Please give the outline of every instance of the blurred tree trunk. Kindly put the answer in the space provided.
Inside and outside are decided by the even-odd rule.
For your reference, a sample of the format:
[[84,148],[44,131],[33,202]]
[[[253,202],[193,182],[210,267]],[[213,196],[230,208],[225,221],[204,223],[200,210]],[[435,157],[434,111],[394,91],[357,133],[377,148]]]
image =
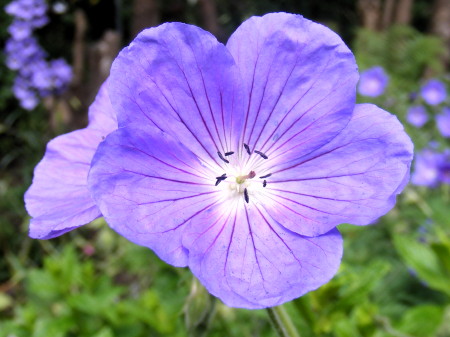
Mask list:
[[99,41],[95,42],[89,49],[88,57],[89,65],[88,63],[89,75],[88,81],[85,84],[87,91],[83,100],[88,103],[93,101],[102,83],[106,80],[109,75],[111,66],[121,47],[121,35],[117,31],[107,30]]
[[61,130],[68,126],[73,129],[85,126],[86,117],[83,111],[84,106],[83,104],[86,93],[85,87],[83,85],[85,72],[86,46],[86,34],[88,27],[88,21],[85,12],[81,9],[77,9],[74,14],[74,38],[72,52],[72,64],[73,78],[70,86],[70,90],[61,97],[50,96],[44,100],[44,104],[49,113],[50,118],[49,123],[50,127],[54,130]]
[[396,24],[400,24],[407,25],[411,23],[412,15],[413,0],[399,0],[397,5],[395,21]]
[[435,0],[433,10],[431,23],[431,32],[440,38],[441,38],[444,43],[445,48],[445,52],[443,56],[443,62],[446,69],[448,70],[450,66],[450,4],[450,0]]
[[388,29],[391,25],[393,21],[394,15],[395,10],[396,0],[385,0],[383,8],[383,13],[381,25],[382,30],[384,30]]
[[146,28],[151,27],[157,26],[160,22],[160,18],[158,4],[157,0],[134,0],[133,5],[133,9],[131,27],[131,38],[133,38],[141,31]]
[[357,7],[362,19],[362,26],[367,29],[375,31],[379,29],[380,16],[381,8],[381,0],[358,0]]
[[[362,24],[364,28],[376,31],[377,30],[386,30],[393,24],[410,24],[412,20],[412,11],[414,0],[358,0],[358,10],[362,19]],[[447,2],[450,0],[442,0]]]
[[198,0],[198,4],[204,28],[211,33],[217,37],[221,35],[219,23],[218,24],[217,10],[215,0]]
[[75,32],[73,48],[73,79],[72,83],[76,88],[82,80],[83,76],[84,63],[85,53],[85,37],[88,25],[86,15],[82,9],[77,9],[74,14],[74,18]]

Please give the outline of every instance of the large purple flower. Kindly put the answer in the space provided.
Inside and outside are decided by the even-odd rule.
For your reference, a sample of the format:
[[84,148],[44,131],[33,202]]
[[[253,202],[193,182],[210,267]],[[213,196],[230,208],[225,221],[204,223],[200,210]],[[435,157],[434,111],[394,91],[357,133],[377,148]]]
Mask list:
[[376,66],[368,69],[361,73],[361,77],[358,86],[358,91],[361,95],[366,96],[375,97],[380,96],[384,92],[386,87],[388,83],[389,78],[384,70],[381,66]]
[[49,142],[44,157],[35,169],[33,182],[25,195],[25,202],[26,208],[31,217],[29,234],[32,238],[47,239],[61,235],[73,229],[81,226],[102,215],[92,200],[87,187],[87,177],[92,159],[99,143],[112,131],[117,129],[117,121],[106,91],[106,85],[104,83],[89,111],[89,124],[87,128],[75,131],[58,137]]
[[392,209],[397,195],[408,181],[412,150],[412,143],[395,117],[373,105],[354,105],[358,72],[353,55],[337,35],[325,27],[296,15],[277,13],[249,19],[240,26],[225,46],[200,28],[180,23],[169,23],[144,31],[119,54],[112,67],[108,91],[118,118],[119,129],[113,132],[100,144],[92,163],[88,184],[97,205],[110,226],[129,240],[152,249],[164,260],[175,266],[188,266],[210,292],[232,307],[258,308],[277,305],[302,295],[329,281],[339,268],[342,252],[342,240],[335,226],[345,222],[365,226]]

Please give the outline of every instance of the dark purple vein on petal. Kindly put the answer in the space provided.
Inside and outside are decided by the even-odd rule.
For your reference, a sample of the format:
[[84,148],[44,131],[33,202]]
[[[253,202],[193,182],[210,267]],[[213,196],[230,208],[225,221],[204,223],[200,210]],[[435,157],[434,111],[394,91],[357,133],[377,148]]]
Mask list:
[[[356,141],[351,141],[345,144],[340,145],[326,152],[322,153],[319,154],[313,157],[303,161],[282,169],[274,172],[275,173],[277,173],[290,170],[301,165],[314,160],[318,158],[329,154],[334,152],[335,151],[346,147],[351,144],[354,144],[358,142],[369,140],[369,139],[378,140],[378,138],[365,138],[367,139],[363,139]],[[307,180],[309,179],[304,179]]]
[[216,201],[208,205],[200,210],[196,212],[191,216],[181,223],[170,229],[164,231],[159,233],[165,233],[176,230],[180,227],[187,223],[187,222],[191,220],[195,217],[202,213],[202,212],[218,203],[220,201]]
[[210,192],[204,192],[194,195],[186,196],[177,198],[160,200],[147,202],[139,203],[137,204],[140,205],[145,205],[161,203],[166,202],[175,202],[181,200],[196,198],[197,197],[211,194],[215,194],[219,192],[220,191],[212,191]]
[[[313,222],[320,223],[319,221],[312,219],[302,214],[295,211],[288,207],[283,203],[276,199],[276,197],[281,197],[277,194],[271,193],[273,194],[268,195],[267,197],[273,201],[277,203],[288,210],[302,217],[303,218]],[[304,206],[305,205],[299,204],[300,206]]]
[[[247,207],[248,206],[244,205],[245,213],[246,213],[246,217],[248,228],[252,243],[254,254],[261,278],[263,282],[262,283],[264,289],[267,293],[266,287],[265,289],[265,281],[263,273],[261,267],[258,257],[257,251],[256,247],[252,230],[249,218]],[[251,284],[251,280],[250,278],[250,282]]]
[[[254,146],[256,149],[259,140],[274,112],[276,107],[278,104],[290,79],[298,63],[299,57],[300,59],[301,52],[305,47],[304,47],[299,51],[298,51],[295,63],[290,72],[284,84],[282,89],[279,94],[271,110],[271,111],[259,133],[255,141]],[[266,145],[264,144],[263,144],[262,148]],[[250,142],[251,140],[251,135],[249,141]],[[263,98],[260,102],[262,103]]]
[[[313,126],[319,121],[323,118],[327,116],[331,113],[335,111],[333,106],[333,109],[329,110],[329,111],[313,121],[303,129],[296,133],[287,140],[282,144],[278,146],[275,150],[272,151],[272,154],[276,152],[286,144],[287,144],[293,139],[298,136],[306,130],[307,130]],[[291,125],[286,129],[280,137],[271,145],[267,151],[270,151],[274,146],[286,133],[290,131],[295,124],[303,118],[303,116],[304,116],[318,105],[324,101],[327,97],[324,97],[318,102],[313,106],[310,108],[302,115]],[[337,135],[336,133],[335,138]],[[348,124],[349,120],[347,123]]]
[[[315,85],[316,83],[327,67],[331,59],[331,57],[330,57],[327,62],[327,63],[316,78],[314,82],[311,85],[304,93],[293,105],[283,117],[279,124],[275,127],[272,133],[271,133],[263,144],[261,148],[261,150],[263,150],[269,141],[280,127],[282,125],[283,125],[285,120],[291,113],[300,102],[310,91]],[[283,134],[266,150],[264,151],[268,152],[278,140],[282,138],[286,132],[296,124],[302,117],[306,115],[306,113],[310,111],[312,109],[309,109],[300,116],[297,120],[293,122]],[[323,100],[329,96],[327,95],[321,100]]]
[[[122,147],[131,149],[136,150],[153,159],[167,166],[184,173],[190,175],[203,179],[206,177],[200,176],[189,171],[184,170],[178,167],[171,164],[167,163],[164,161],[155,156],[148,153],[143,150],[140,149],[133,146],[122,145]],[[174,158],[176,158],[175,155]]]
[[[211,133],[211,132],[205,120],[196,98],[193,91],[189,81],[184,70],[184,64],[182,68],[178,62],[178,58],[173,57],[172,53],[168,50],[168,54],[170,55],[177,65],[183,76],[191,94],[191,96],[196,106],[197,110],[197,111],[208,134],[216,149],[219,149],[218,145],[217,145],[215,140]],[[205,84],[203,80],[203,76],[198,66],[197,60],[194,52],[191,45],[189,44],[190,47],[195,60],[197,64],[197,68],[200,72],[202,79],[204,89],[206,93],[206,89]],[[183,58],[181,54],[180,53],[180,57],[182,64],[183,62]],[[207,96],[208,104],[210,104],[209,99]],[[166,49],[168,49],[167,47],[166,45]],[[173,35],[172,38],[174,38]]]
[[258,207],[256,207],[256,209],[261,216],[262,217],[269,228],[283,244],[298,263],[300,266],[300,268],[303,268],[302,263],[295,254],[289,246],[278,233],[279,232],[276,232],[270,224],[269,222]]
[[[177,110],[171,103],[163,91],[150,75],[146,74],[148,75],[148,79],[152,82],[159,91],[164,98],[168,105],[170,106],[174,113],[178,116],[179,120],[186,128],[195,139],[197,142],[205,151],[214,162],[220,167],[219,163],[200,140],[197,136],[188,126]],[[168,48],[165,44],[164,47],[167,51],[167,54],[171,56],[173,59],[173,57]],[[177,65],[180,70],[183,74],[185,78],[187,78],[177,62],[176,63]],[[175,102],[176,101],[173,97],[173,94],[172,97]]]
[[[214,114],[212,109],[210,100],[206,86],[203,74],[200,67],[199,66],[197,58],[195,53],[193,53],[195,61],[196,61],[196,65],[201,77],[204,91],[208,104],[209,109],[211,117],[212,118],[216,133],[222,149],[222,153],[227,151],[224,146],[221,138],[219,132]],[[222,82],[219,79],[218,83]],[[208,128],[208,133],[210,133],[209,130]],[[212,139],[212,135],[210,134],[210,135]],[[217,145],[216,147],[218,149],[219,149]],[[203,115],[202,118],[203,120]]]
[[192,185],[203,186],[212,186],[209,184],[205,184],[197,183],[190,181],[179,180],[168,178],[163,177],[159,176],[154,176],[150,175],[140,172],[138,172],[126,169],[123,169],[123,172],[131,173],[153,179],[156,179],[168,181],[178,183],[188,184]]

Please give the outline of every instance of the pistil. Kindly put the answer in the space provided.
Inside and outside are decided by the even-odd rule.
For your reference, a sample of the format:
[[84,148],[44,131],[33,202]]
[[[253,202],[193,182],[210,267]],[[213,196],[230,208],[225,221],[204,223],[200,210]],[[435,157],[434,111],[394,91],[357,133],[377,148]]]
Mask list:
[[250,173],[246,175],[236,177],[236,182],[239,184],[243,184],[246,180],[247,179],[251,179],[255,177],[256,175],[255,171],[250,171]]

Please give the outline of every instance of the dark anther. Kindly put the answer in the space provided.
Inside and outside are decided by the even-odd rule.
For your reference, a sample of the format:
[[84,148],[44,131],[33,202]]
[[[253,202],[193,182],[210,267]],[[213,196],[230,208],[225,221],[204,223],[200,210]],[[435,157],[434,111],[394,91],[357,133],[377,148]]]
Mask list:
[[225,152],[225,156],[229,156],[235,153],[232,151],[228,151],[230,152]]
[[267,183],[267,182],[265,179],[263,182],[263,187],[266,187]]
[[247,203],[249,203],[249,197],[248,193],[247,188],[244,188],[244,198]]
[[248,154],[251,155],[251,153],[250,149],[248,145],[244,143],[243,145]]
[[215,185],[216,186],[222,181],[227,179],[226,173],[225,173],[220,176],[215,178],[217,179]]
[[220,154],[222,153],[218,151],[217,153],[221,160],[222,159],[224,162],[229,163],[229,161],[222,156],[224,155]]
[[272,174],[270,173],[268,174],[267,174],[258,178],[263,179],[270,177]]
[[255,150],[254,152],[258,154],[264,159],[268,159],[268,156],[261,152],[262,151]]

